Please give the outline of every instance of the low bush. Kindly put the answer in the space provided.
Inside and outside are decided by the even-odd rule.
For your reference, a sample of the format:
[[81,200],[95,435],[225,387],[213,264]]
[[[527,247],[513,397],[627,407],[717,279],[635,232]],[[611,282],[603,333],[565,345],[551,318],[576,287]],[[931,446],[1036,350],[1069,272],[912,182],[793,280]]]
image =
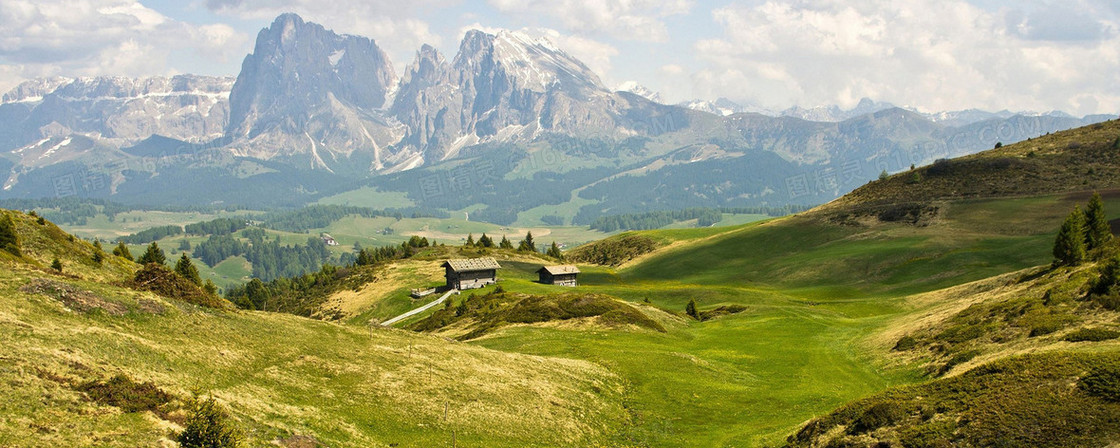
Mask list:
[[1066,335],[1063,339],[1070,342],[1097,342],[1114,339],[1120,337],[1120,331],[1097,328],[1083,328]]
[[172,396],[168,394],[158,387],[151,383],[138,383],[123,375],[118,375],[106,380],[95,380],[80,384],[76,389],[85,393],[90,400],[119,408],[126,413],[149,411],[159,412],[166,411],[166,406],[172,401]]
[[1120,402],[1120,369],[1114,365],[1107,367],[1100,367],[1096,368],[1080,380],[1079,384],[1080,388],[1090,395],[1112,402]]
[[230,307],[228,302],[213,294],[208,293],[199,286],[163,265],[156,263],[148,263],[138,271],[132,281],[127,285],[133,289],[152,292],[165,297],[181,300],[201,306],[220,309]]
[[980,351],[975,350],[968,351],[956,354],[949,359],[940,369],[937,376],[945,375],[957,366],[966,363],[970,361],[980,354]]
[[699,320],[706,321],[729,315],[736,314],[746,311],[748,309],[746,306],[733,304],[734,305],[729,305],[721,306],[711,310],[699,312]]
[[918,344],[918,340],[910,335],[906,335],[898,340],[893,348],[894,351],[907,351],[917,346]]
[[565,255],[569,261],[590,263],[607,266],[618,266],[634,258],[653,251],[658,247],[658,243],[651,238],[639,235],[623,235],[617,238],[610,238],[578,247]]
[[870,407],[854,421],[848,432],[853,435],[871,432],[879,428],[893,425],[904,417],[905,413],[896,403],[890,402],[881,402]]

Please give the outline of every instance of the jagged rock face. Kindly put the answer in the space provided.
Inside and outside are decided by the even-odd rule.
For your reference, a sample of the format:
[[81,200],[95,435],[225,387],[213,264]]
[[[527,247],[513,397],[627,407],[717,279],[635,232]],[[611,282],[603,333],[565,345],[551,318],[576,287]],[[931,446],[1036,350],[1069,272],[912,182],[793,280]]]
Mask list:
[[445,114],[436,115],[428,112],[447,107],[451,99],[452,87],[442,83],[448,68],[448,63],[439,51],[428,45],[424,45],[418,53],[401,80],[401,85],[389,112],[411,131],[402,143],[415,148],[425,148],[429,146],[429,138],[436,134],[438,130],[446,126],[444,122]]
[[126,146],[156,134],[197,143],[222,137],[228,118],[228,97],[234,78],[187,75],[169,77],[126,78],[120,77],[102,77],[73,79],[55,78],[26,82],[5,95],[0,110],[4,110],[7,149],[15,149],[43,138],[80,134],[103,141],[112,146]]
[[396,87],[396,75],[385,53],[370,39],[356,36],[338,35],[316,24],[305,22],[295,14],[284,14],[259,33],[253,53],[247,56],[230,95],[230,119],[226,134],[235,142],[230,146],[234,153],[265,159],[291,159],[293,163],[331,170],[347,167],[352,156],[370,160],[369,169],[381,169],[380,145],[394,141],[391,125],[372,112],[384,106]]
[[583,133],[614,133],[619,122],[621,104],[626,103],[606,89],[595,74],[583,64],[545,41],[535,39],[520,33],[503,31],[493,35],[472,29],[466,34],[453,61],[449,64],[433,49],[427,47],[420,52],[406,75],[391,112],[410,129],[400,145],[422,152],[429,161],[453,158],[462,147],[496,139],[513,140],[532,137],[542,132]]

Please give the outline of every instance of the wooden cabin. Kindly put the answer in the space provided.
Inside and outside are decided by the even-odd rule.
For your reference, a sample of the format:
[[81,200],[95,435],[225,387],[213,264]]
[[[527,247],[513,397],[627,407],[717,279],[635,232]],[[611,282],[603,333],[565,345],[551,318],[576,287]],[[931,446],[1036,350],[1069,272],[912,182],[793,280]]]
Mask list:
[[488,257],[483,258],[461,259],[448,260],[441,266],[445,268],[445,275],[447,282],[447,288],[461,290],[482,288],[488,285],[496,283],[496,270],[502,268],[495,259]]
[[536,271],[539,275],[539,282],[545,284],[574,287],[578,285],[577,277],[580,272],[576,266],[570,265],[558,265],[554,266],[545,266]]

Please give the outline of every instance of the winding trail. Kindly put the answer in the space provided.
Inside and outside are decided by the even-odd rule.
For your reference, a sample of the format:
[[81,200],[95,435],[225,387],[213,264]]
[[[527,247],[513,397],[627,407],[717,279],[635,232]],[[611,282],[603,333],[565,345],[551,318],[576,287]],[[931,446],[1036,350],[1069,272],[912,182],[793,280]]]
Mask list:
[[438,299],[418,308],[409,311],[405,313],[381,323],[382,326],[390,326],[400,321],[425,311],[444,302],[451,294],[459,292],[455,289],[451,289],[444,294]]

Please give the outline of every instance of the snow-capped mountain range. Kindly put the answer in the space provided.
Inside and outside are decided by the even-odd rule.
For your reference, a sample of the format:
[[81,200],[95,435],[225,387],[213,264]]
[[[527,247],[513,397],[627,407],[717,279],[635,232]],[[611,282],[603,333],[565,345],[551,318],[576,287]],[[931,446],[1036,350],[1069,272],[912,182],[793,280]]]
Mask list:
[[[892,139],[896,133],[907,133],[897,142],[923,140],[943,147],[947,137],[989,120],[1012,120],[1026,115],[975,110],[922,114],[866,99],[850,110],[833,106],[770,111],[724,99],[665,105],[658,94],[632,81],[609,89],[588,66],[546,40],[511,31],[468,31],[450,60],[433,47],[424,45],[400,76],[375,40],[339,34],[292,14],[283,14],[260,33],[237,78],[187,75],[140,78],[50,78],[25,82],[0,98],[0,169],[9,172],[2,191],[21,196],[40,196],[48,181],[34,173],[94,169],[111,164],[131,163],[128,168],[104,174],[104,195],[144,194],[164,177],[202,170],[219,180],[238,179],[243,188],[254,187],[267,178],[276,189],[295,188],[293,196],[312,195],[324,186],[483,157],[492,157],[520,166],[542,148],[580,158],[579,167],[622,170],[650,164],[643,173],[671,173],[678,164],[739,157],[759,151],[776,155],[789,164],[809,167],[857,156],[869,161],[883,154],[870,153],[860,138]],[[1046,118],[1003,138],[1009,141],[1105,118],[1050,113],[1034,116]],[[982,149],[993,142],[979,141],[968,148],[946,148],[928,157]],[[879,134],[853,133],[844,123],[866,123]],[[567,167],[535,166],[564,173]],[[800,119],[800,125],[781,120]]]

